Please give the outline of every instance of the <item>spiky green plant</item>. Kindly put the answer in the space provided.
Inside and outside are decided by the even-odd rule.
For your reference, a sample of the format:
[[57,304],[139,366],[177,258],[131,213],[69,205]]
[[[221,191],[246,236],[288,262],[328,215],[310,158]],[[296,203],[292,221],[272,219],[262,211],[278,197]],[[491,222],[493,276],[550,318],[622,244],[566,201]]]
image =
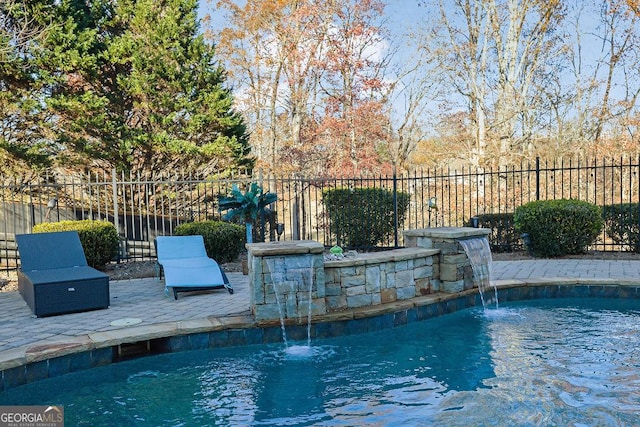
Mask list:
[[233,185],[230,196],[219,196],[218,201],[218,207],[220,211],[229,210],[221,219],[228,221],[233,221],[244,222],[246,227],[246,237],[247,243],[253,243],[252,232],[253,223],[261,212],[265,210],[267,206],[277,201],[277,194],[269,192],[264,193],[262,188],[255,182],[250,184],[249,189],[243,193],[236,184]]

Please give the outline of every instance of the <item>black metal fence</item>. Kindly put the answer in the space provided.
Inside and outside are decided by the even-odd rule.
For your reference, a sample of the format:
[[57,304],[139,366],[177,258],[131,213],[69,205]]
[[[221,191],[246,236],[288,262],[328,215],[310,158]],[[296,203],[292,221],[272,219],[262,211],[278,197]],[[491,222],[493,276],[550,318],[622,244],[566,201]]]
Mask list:
[[[625,157],[615,160],[591,160],[541,161],[496,169],[458,168],[429,169],[401,175],[340,178],[294,176],[276,177],[259,174],[221,179],[202,179],[184,175],[146,177],[117,174],[55,175],[26,180],[15,177],[1,177],[0,194],[0,269],[15,269],[16,251],[13,235],[21,233],[29,233],[36,223],[72,219],[107,219],[115,224],[122,238],[122,254],[130,258],[151,258],[155,256],[152,243],[155,236],[172,234],[176,226],[183,222],[218,219],[220,214],[215,203],[219,194],[228,194],[233,184],[243,186],[254,181],[279,196],[274,206],[276,222],[285,226],[280,237],[275,232],[267,233],[267,238],[289,240],[312,239],[330,246],[335,244],[335,237],[322,200],[323,191],[334,188],[383,188],[395,192],[401,191],[410,195],[410,203],[404,219],[380,246],[387,247],[403,246],[402,230],[429,227],[469,225],[472,217],[493,216],[512,213],[519,206],[533,200],[569,198],[583,200],[600,206],[640,202],[640,158]],[[592,249],[616,251],[626,249],[612,242],[605,229]],[[506,249],[517,249],[519,242],[510,242]],[[494,247],[506,247],[499,241],[493,241]],[[496,224],[484,222],[481,226],[492,227]],[[491,237],[500,240],[499,232]]]

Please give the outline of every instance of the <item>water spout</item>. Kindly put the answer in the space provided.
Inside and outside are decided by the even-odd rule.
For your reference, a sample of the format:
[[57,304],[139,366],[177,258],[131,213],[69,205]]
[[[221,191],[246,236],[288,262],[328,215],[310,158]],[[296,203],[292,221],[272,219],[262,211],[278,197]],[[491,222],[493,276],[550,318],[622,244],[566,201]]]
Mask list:
[[[491,276],[492,260],[490,247],[487,237],[475,238],[460,240],[460,244],[469,258],[474,275],[474,283],[477,284],[483,307],[487,309],[487,304],[485,301],[485,293],[491,285]],[[495,295],[495,300],[496,310],[498,307],[498,297],[497,288],[494,283],[493,287]]]
[[[282,258],[265,258],[278,309],[285,348],[289,350],[289,345],[286,332],[286,319],[296,317],[301,320],[304,305],[304,301],[306,297],[307,327],[307,347],[311,347],[311,322],[313,306],[313,285],[314,281],[313,256],[305,256]],[[290,347],[297,352],[303,352],[300,346]]]

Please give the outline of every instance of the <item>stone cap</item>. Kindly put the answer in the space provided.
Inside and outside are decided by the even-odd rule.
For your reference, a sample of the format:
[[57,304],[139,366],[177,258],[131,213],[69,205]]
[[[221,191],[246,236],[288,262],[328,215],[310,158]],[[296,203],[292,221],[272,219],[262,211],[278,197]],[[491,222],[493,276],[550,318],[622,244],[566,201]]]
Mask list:
[[344,267],[361,265],[376,264],[383,262],[397,262],[411,259],[422,258],[439,254],[441,249],[407,248],[400,248],[398,249],[388,250],[384,251],[367,253],[359,253],[355,258],[345,258],[337,260],[325,260],[324,263],[325,267]]
[[445,238],[456,239],[473,237],[486,236],[490,234],[492,230],[485,228],[461,227],[438,227],[434,228],[430,228],[407,230],[404,231],[404,236],[409,237]]
[[256,243],[246,244],[245,246],[250,254],[253,256],[261,257],[270,256],[278,256],[292,254],[322,254],[324,251],[324,247],[321,243],[311,240],[299,240],[297,241],[284,241],[278,242]]

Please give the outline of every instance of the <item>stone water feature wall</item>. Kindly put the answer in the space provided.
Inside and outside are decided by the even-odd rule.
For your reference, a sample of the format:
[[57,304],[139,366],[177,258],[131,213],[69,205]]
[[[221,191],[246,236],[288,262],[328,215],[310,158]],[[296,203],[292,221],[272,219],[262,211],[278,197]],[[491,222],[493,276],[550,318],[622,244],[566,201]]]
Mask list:
[[323,258],[324,246],[316,241],[294,241],[292,242],[276,242],[247,244],[250,291],[250,302],[253,313],[257,321],[279,320],[281,316],[285,319],[306,319],[309,311],[309,296],[311,296],[311,316],[326,314]]
[[438,256],[439,251],[419,248],[407,248],[380,252],[359,254],[354,258],[348,258],[332,261],[324,261],[326,305],[329,312],[363,307],[393,302],[399,300],[404,300],[431,293],[433,288],[437,288]]
[[334,312],[378,305],[415,298],[439,292],[456,293],[474,287],[473,272],[469,260],[458,240],[487,236],[491,231],[486,229],[443,227],[404,231],[406,248],[370,253],[360,253],[354,258],[325,261],[323,244],[313,241],[276,242],[247,244],[248,254],[252,311],[257,321],[265,323],[278,321],[282,318],[301,321],[306,321],[309,311],[309,292],[311,288],[311,315],[315,317]]
[[440,253],[439,258],[439,277],[440,289],[434,289],[447,293],[455,293],[470,289],[474,287],[473,273],[470,261],[459,241],[474,238],[483,238],[489,235],[490,229],[462,227],[441,227],[422,229],[408,230],[404,232],[405,246],[410,247],[418,247],[428,249],[438,249]]

